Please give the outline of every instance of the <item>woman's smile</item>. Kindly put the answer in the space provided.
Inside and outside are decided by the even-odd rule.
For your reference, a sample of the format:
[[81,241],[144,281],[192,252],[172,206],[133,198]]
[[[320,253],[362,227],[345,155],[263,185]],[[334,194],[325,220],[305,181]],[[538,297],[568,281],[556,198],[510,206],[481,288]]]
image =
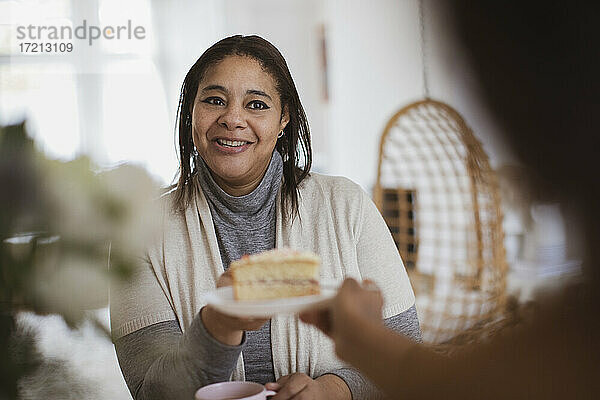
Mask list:
[[217,150],[222,152],[226,154],[238,154],[247,150],[251,146],[253,142],[243,140],[229,139],[219,138],[213,140],[214,145]]

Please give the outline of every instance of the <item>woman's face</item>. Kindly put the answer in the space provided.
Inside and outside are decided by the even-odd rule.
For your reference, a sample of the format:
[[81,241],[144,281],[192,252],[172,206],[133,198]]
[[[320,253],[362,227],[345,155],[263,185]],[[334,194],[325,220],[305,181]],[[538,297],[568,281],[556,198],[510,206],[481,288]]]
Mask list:
[[199,84],[192,112],[192,131],[195,147],[210,169],[215,180],[221,187],[245,187],[258,185],[269,163],[276,144],[278,133],[285,127],[289,120],[287,109],[282,118],[282,108],[274,80],[270,74],[264,71],[258,61],[246,56],[229,56],[206,71],[203,79]]

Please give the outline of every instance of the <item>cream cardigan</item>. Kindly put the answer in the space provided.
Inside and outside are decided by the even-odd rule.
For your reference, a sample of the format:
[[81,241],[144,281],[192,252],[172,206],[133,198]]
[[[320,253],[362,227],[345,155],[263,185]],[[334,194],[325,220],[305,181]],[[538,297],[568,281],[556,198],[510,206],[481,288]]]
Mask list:
[[[276,247],[288,247],[316,252],[322,259],[321,280],[341,281],[346,277],[373,280],[383,292],[384,302],[383,318],[398,314],[413,306],[415,299],[407,274],[386,224],[368,195],[356,184],[345,178],[312,173],[300,184],[299,215],[291,224],[283,225],[278,195],[277,206]],[[147,254],[128,283],[113,289],[111,295],[111,324],[114,340],[151,324],[176,319],[184,332],[204,305],[202,294],[215,289],[218,278],[224,271],[208,204],[201,190],[197,190],[193,201],[183,215],[170,212],[170,195],[166,196],[163,217],[164,229],[160,240],[148,249]],[[271,344],[276,379],[295,372],[302,372],[314,378],[344,365],[335,355],[331,340],[314,328],[303,323],[295,316],[274,316],[271,325]],[[243,358],[241,354],[232,378],[239,381],[244,379]]]

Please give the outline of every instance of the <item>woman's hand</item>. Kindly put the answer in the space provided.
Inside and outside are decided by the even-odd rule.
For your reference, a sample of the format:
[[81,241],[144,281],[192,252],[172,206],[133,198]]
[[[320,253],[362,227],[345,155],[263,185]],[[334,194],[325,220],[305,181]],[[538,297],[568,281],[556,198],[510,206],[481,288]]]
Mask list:
[[362,285],[350,278],[345,280],[335,297],[326,308],[313,309],[300,314],[300,319],[304,322],[314,325],[333,339],[336,347],[336,352],[341,359],[348,361],[352,358],[351,353],[356,345],[355,339],[359,339],[365,327],[369,325],[382,325],[381,312],[383,301],[382,295],[373,282],[366,280]]
[[316,379],[312,379],[307,375],[303,373],[295,373],[280,378],[276,383],[268,383],[265,385],[267,389],[277,391],[277,395],[271,398],[271,400],[284,400],[291,399],[298,400],[341,399],[351,399],[351,394],[349,389],[342,379],[334,375],[324,375]]
[[[202,322],[210,334],[216,339],[222,343],[233,346],[240,345],[244,331],[258,330],[269,320],[261,318],[242,318],[230,316],[222,313],[210,306],[204,306],[201,311]],[[217,287],[232,286],[232,281],[231,274],[227,270],[219,279],[217,283]]]

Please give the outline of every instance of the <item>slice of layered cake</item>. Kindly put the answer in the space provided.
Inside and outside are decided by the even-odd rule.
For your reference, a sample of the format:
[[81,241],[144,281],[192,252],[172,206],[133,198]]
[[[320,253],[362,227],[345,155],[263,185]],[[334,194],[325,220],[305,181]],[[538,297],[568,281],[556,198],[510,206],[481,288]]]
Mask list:
[[315,253],[285,249],[274,249],[250,256],[246,255],[240,259],[231,263],[230,268],[233,281],[233,292],[236,300],[255,300],[281,298],[320,294],[319,277],[320,258]]

